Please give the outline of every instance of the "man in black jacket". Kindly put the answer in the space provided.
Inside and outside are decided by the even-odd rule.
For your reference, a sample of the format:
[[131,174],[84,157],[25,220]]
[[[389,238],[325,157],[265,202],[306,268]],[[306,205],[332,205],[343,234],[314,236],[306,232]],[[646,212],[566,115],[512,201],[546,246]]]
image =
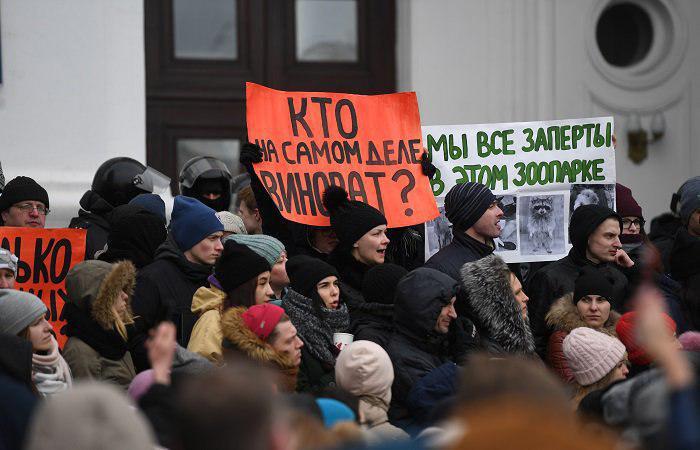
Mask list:
[[206,285],[208,277],[212,274],[212,268],[223,249],[221,238],[223,234],[223,225],[215,215],[215,211],[193,198],[178,195],[175,199],[170,227],[171,231],[164,243],[158,248],[154,261],[139,272],[132,301],[132,307],[135,317],[135,330],[130,339],[130,349],[137,371],[145,370],[148,366],[145,350],[143,345],[148,336],[149,330],[162,321],[169,320],[176,324],[177,332],[177,341],[183,348],[187,346],[191,331],[197,318],[191,311],[192,298],[198,288]]
[[392,388],[392,401],[389,413],[391,421],[404,427],[410,427],[412,423],[412,413],[405,403],[412,388],[421,378],[439,366],[453,360],[449,346],[448,332],[450,325],[457,317],[454,306],[458,289],[458,282],[431,268],[418,268],[405,276],[397,285],[394,314],[394,330],[386,349],[393,363],[395,378]]
[[501,230],[499,223],[503,216],[503,211],[499,208],[496,198],[489,188],[475,181],[453,186],[445,198],[444,206],[447,219],[453,224],[453,241],[434,255],[426,262],[425,266],[442,272],[456,280],[460,278],[460,269],[466,263],[478,260],[492,253],[495,247],[493,239],[500,236]]
[[625,311],[622,302],[625,297],[628,282],[626,276],[616,267],[631,267],[634,263],[624,251],[619,237],[622,231],[622,218],[614,211],[604,206],[592,205],[584,205],[576,209],[570,219],[569,232],[569,240],[573,246],[566,257],[542,268],[534,274],[527,289],[530,299],[528,307],[531,327],[534,335],[538,353],[543,359],[546,355],[546,346],[550,331],[546,325],[544,319],[554,300],[573,290],[576,278],[583,267],[590,266],[598,268],[613,284],[614,289],[613,293],[612,308],[621,313]]

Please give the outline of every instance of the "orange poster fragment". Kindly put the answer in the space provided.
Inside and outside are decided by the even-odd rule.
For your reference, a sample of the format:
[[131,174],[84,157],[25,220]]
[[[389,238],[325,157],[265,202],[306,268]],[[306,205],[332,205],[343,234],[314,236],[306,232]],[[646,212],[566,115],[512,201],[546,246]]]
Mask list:
[[84,259],[85,252],[86,230],[80,229],[43,229],[12,227],[0,227],[0,246],[14,253],[19,258],[15,287],[17,289],[30,292],[42,299],[48,309],[47,320],[51,323],[61,349],[68,337],[60,332],[66,322],[62,318],[62,310],[66,298],[65,279],[70,269]]
[[437,218],[438,211],[428,178],[421,171],[420,161],[423,151],[421,126],[416,96],[413,92],[371,96],[335,93],[277,91],[252,83],[246,83],[248,139],[263,148],[264,160],[254,166],[256,173],[284,217],[289,220],[315,226],[329,226],[328,214],[322,204],[322,194],[329,185],[337,185],[347,189],[351,199],[365,202],[382,211],[387,218],[389,227],[402,227],[421,223]]

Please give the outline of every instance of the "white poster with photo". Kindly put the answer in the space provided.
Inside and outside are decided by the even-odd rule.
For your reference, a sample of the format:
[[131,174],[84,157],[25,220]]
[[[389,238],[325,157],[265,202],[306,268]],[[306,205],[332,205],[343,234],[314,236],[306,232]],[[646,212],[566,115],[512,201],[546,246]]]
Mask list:
[[493,191],[504,214],[500,223],[501,235],[494,240],[496,251],[506,262],[525,262],[557,260],[565,256],[571,247],[568,238],[569,219],[575,208],[587,204],[600,204],[615,208],[615,157],[613,145],[614,122],[612,117],[602,117],[554,121],[466,125],[422,126],[424,144],[438,173],[430,182],[442,215],[426,224],[425,254],[427,259],[451,241],[451,226],[444,215],[444,197],[454,185],[472,181],[481,182]]

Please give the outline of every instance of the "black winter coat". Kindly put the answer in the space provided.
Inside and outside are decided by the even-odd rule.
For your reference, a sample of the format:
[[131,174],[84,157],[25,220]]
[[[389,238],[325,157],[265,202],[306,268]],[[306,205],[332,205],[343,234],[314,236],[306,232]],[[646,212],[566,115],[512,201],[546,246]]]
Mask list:
[[95,253],[103,249],[107,243],[110,226],[108,219],[108,214],[113,210],[113,206],[105,200],[98,194],[88,189],[83,196],[79,203],[82,209],[78,211],[78,216],[71,219],[69,224],[69,228],[73,228],[86,229],[86,250],[85,259],[95,259]]
[[621,313],[625,312],[624,305],[621,304],[625,296],[628,284],[627,278],[612,263],[595,264],[586,258],[581,256],[573,247],[567,256],[540,269],[531,279],[526,291],[530,299],[528,303],[528,311],[530,323],[538,354],[544,359],[546,358],[546,348],[551,330],[546,326],[545,317],[555,300],[574,290],[574,285],[581,269],[585,266],[593,266],[605,273],[613,282],[614,287],[612,309]]
[[149,368],[144,343],[148,336],[148,331],[162,321],[171,321],[176,325],[178,343],[186,348],[197,317],[191,310],[192,297],[198,288],[207,285],[207,278],[212,272],[213,267],[189,262],[170,235],[166,240],[157,250],[155,260],[139,272],[132,301],[132,307],[135,318],[135,330],[129,344],[134,364],[138,372]]
[[472,262],[480,259],[493,253],[494,247],[490,246],[477,241],[464,233],[456,233],[453,238],[453,241],[434,255],[425,263],[424,267],[432,268],[446,274],[455,280],[460,280],[460,270],[465,263]]
[[354,340],[366,340],[371,341],[379,345],[383,348],[387,347],[394,329],[393,324],[394,305],[390,304],[373,303],[367,302],[361,310],[357,310],[351,314],[351,332],[354,336]]
[[[392,399],[389,415],[391,421],[405,427],[410,426],[413,420],[412,413],[406,403],[409,394],[414,385],[424,376],[442,364],[453,361],[450,352],[448,335],[435,333],[435,325],[442,309],[457,292],[458,283],[445,275],[436,273],[441,277],[425,276],[427,268],[419,268],[409,273],[397,287],[396,301],[394,312],[394,330],[386,349],[392,361],[395,377],[392,389]],[[419,278],[418,282],[407,283],[408,277]]]

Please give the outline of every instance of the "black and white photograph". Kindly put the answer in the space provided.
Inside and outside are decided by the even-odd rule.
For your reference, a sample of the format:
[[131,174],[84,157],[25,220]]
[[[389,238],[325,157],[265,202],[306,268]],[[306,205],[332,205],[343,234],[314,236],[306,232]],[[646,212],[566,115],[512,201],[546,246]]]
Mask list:
[[495,252],[499,252],[516,251],[518,239],[517,212],[517,197],[513,195],[505,195],[501,196],[496,196],[499,208],[503,211],[503,217],[499,222],[501,229],[501,234],[499,238],[494,239],[495,247]]
[[520,221],[520,254],[525,255],[550,255],[562,254],[566,252],[565,247],[566,243],[565,230],[565,194],[559,194],[543,193],[542,195],[522,196],[518,197],[518,206]]
[[439,206],[440,215],[435,219],[426,223],[426,230],[425,239],[426,245],[425,254],[426,260],[431,256],[451,242],[453,237],[451,225],[445,214],[445,210],[444,206]]
[[573,184],[570,189],[570,198],[569,217],[579,206],[592,204],[606,206],[615,210],[615,184]]

